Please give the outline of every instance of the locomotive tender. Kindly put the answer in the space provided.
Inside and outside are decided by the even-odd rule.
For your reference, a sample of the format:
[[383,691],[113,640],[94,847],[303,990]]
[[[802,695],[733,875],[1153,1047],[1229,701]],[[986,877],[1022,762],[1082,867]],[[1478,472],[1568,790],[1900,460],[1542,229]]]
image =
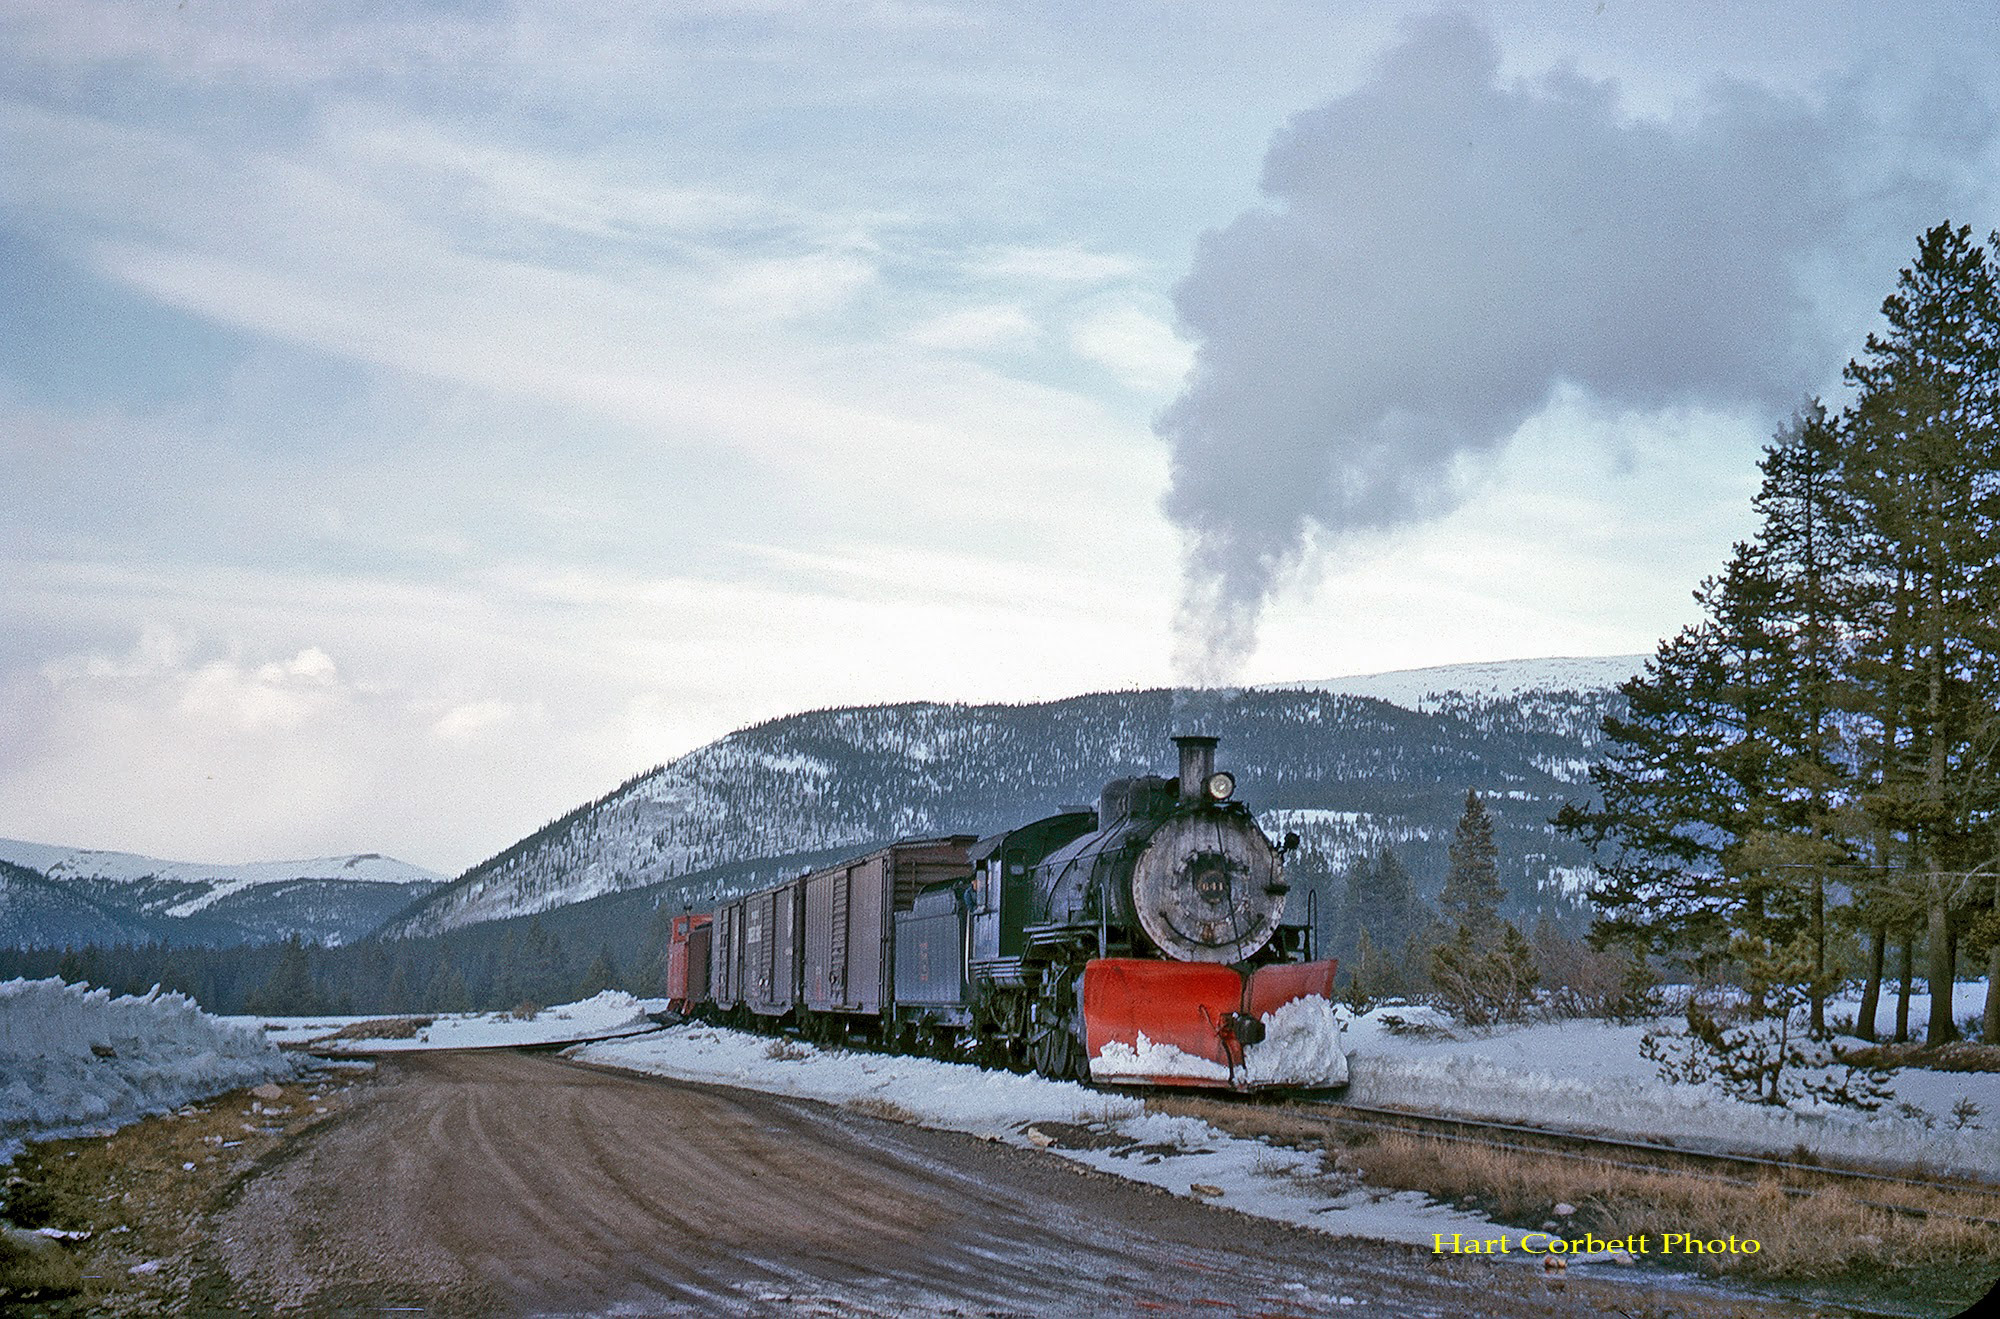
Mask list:
[[[675,1010],[736,1024],[791,1030],[826,1043],[857,1037],[898,1049],[1036,1070],[1045,1076],[1121,1083],[1254,1087],[1302,1082],[1253,1065],[1273,1012],[1314,996],[1330,1001],[1335,963],[1309,960],[1309,927],[1287,925],[1282,857],[1298,840],[1273,845],[1235,794],[1234,778],[1214,769],[1214,737],[1182,736],[1177,777],[1141,776],[1108,782],[1095,810],[1073,808],[985,838],[957,835],[900,842],[674,921],[668,960],[668,994]],[[1344,1059],[1323,1080],[1344,1082]]]

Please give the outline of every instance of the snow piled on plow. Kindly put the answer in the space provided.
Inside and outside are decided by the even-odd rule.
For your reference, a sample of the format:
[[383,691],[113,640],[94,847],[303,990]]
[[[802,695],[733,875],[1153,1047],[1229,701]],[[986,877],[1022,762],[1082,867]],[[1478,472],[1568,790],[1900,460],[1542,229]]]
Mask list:
[[1190,1054],[1174,1045],[1154,1041],[1142,1032],[1134,1045],[1111,1040],[1090,1059],[1091,1079],[1108,1083],[1166,1078],[1180,1078],[1253,1087],[1276,1086],[1326,1088],[1345,1084],[1349,1079],[1342,1017],[1324,997],[1313,995],[1287,1002],[1261,1018],[1267,1032],[1264,1041],[1244,1048],[1244,1067],[1235,1073],[1214,1060]]
[[220,1021],[181,994],[155,990],[143,996],[113,996],[108,990],[50,979],[0,982],[0,1161],[13,1157],[25,1137],[91,1134],[230,1089],[292,1075],[293,1062],[255,1032]]

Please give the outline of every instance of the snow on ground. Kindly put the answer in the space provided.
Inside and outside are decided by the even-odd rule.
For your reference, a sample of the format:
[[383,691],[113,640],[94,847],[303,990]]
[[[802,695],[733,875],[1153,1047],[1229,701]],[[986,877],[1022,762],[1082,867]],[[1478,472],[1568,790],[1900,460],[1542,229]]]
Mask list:
[[[834,1050],[702,1025],[685,1025],[640,1038],[581,1046],[565,1053],[581,1061],[683,1080],[734,1086],[839,1104],[1025,1147],[1040,1147],[1103,1171],[1181,1194],[1197,1194],[1240,1212],[1332,1233],[1432,1246],[1434,1233],[1498,1236],[1504,1229],[1479,1217],[1431,1202],[1419,1193],[1368,1189],[1323,1172],[1319,1155],[1225,1135],[1199,1120],[1146,1112],[1141,1101],[1062,1082],[934,1060]],[[1095,1149],[1064,1149],[1036,1126],[1050,1123],[1085,1125],[1100,1136]]]
[[175,992],[113,997],[109,991],[52,979],[0,982],[0,1160],[10,1159],[26,1136],[46,1137],[112,1127],[219,1092],[292,1074],[294,1062],[256,1033],[203,1013],[193,1001]]
[[[2000,1174],[2000,1074],[1906,1068],[1895,1074],[1890,1101],[1874,1114],[1838,1109],[1787,1111],[1732,1100],[1707,1087],[1668,1084],[1638,1050],[1647,1029],[1673,1028],[1677,1018],[1624,1026],[1596,1020],[1567,1020],[1455,1033],[1457,1038],[1391,1033],[1386,1020],[1450,1025],[1434,1008],[1383,1005],[1349,1021],[1347,1038],[1352,1052],[1349,1101],[1536,1123],[1652,1139],[1664,1138],[1693,1147],[1787,1154],[1801,1148],[1823,1155],[1887,1164],[1924,1165],[1990,1175]],[[1983,1004],[1984,982],[1958,985],[1953,1006],[1961,1017]],[[1979,1108],[1973,1125],[1956,1128],[1951,1110],[1963,1098]],[[1854,1010],[1852,998],[1830,1004],[1833,1019]],[[1915,995],[1911,1015],[1920,1023],[1929,1001]]]
[[[380,1038],[329,1040],[318,1046],[324,1051],[364,1054],[445,1049],[517,1047],[598,1039],[654,1029],[654,1023],[646,1012],[664,1007],[664,1000],[648,1002],[624,992],[607,990],[589,999],[541,1010],[530,1018],[518,1018],[508,1012],[439,1015],[408,1039]],[[305,1040],[320,1039],[320,1034],[299,1036]],[[340,1028],[337,1024],[320,1033],[329,1034]]]

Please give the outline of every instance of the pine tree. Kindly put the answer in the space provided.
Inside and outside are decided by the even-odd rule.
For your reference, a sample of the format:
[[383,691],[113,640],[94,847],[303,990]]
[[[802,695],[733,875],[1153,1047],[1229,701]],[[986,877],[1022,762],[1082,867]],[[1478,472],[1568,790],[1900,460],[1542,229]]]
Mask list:
[[[1855,670],[1875,727],[1862,803],[1883,842],[1878,859],[1922,912],[1932,1006],[1926,1038],[1935,1045],[1957,1037],[1951,1010],[1954,909],[1977,897],[1998,905],[1994,834],[2000,811],[2000,474],[2000,291],[1985,249],[1970,242],[1969,229],[1945,223],[1922,236],[1916,263],[1900,272],[1897,291],[1882,304],[1887,333],[1869,336],[1863,357],[1849,364],[1847,377],[1861,392],[1847,415],[1851,446],[1845,484],[1856,511],[1858,556],[1865,580],[1857,620],[1863,641]],[[2000,1017],[2000,977],[1989,985],[1988,1013]]]
[[454,962],[447,956],[441,958],[427,985],[424,1007],[428,1010],[438,1012],[464,1012],[470,1009],[470,998],[465,981]]
[[1448,871],[1439,900],[1440,913],[1449,924],[1469,930],[1477,941],[1498,937],[1498,908],[1507,896],[1497,872],[1497,849],[1493,838],[1492,821],[1476,791],[1468,789],[1463,811],[1450,846]]
[[1346,1000],[1356,1011],[1365,1011],[1373,1000],[1374,987],[1368,980],[1365,973],[1375,957],[1368,928],[1364,925],[1358,928],[1355,943],[1355,951],[1347,971],[1348,987]]
[[1723,872],[1721,849],[1738,836],[1736,805],[1713,757],[1726,742],[1728,721],[1717,714],[1724,701],[1726,666],[1715,625],[1704,621],[1662,641],[1643,673],[1621,686],[1627,713],[1604,719],[1605,757],[1590,769],[1598,800],[1595,805],[1566,804],[1555,818],[1556,826],[1580,838],[1591,851],[1599,874],[1590,894],[1599,914],[1593,928],[1593,943],[1624,946],[1638,959],[1653,954],[1671,957],[1701,978],[1713,974],[1725,960],[1732,930],[1730,885]]
[[1758,543],[1773,591],[1772,608],[1780,667],[1767,677],[1778,699],[1772,702],[1764,725],[1773,750],[1767,834],[1761,857],[1747,858],[1782,869],[1773,884],[1804,905],[1813,954],[1815,992],[1810,1001],[1810,1028],[1824,1035],[1828,955],[1828,898],[1831,876],[1851,877],[1857,860],[1853,821],[1841,819],[1841,804],[1852,795],[1851,754],[1841,731],[1841,710],[1851,702],[1842,616],[1854,590],[1853,545],[1854,509],[1843,484],[1844,442],[1837,426],[1815,398],[1781,428],[1759,465],[1763,480],[1753,506],[1760,516]]
[[1414,880],[1393,849],[1384,849],[1373,857],[1359,856],[1349,865],[1343,877],[1344,899],[1342,905],[1344,917],[1356,928],[1365,927],[1372,932],[1377,949],[1402,949],[1414,938],[1424,939],[1433,918],[1429,907],[1417,894]]
[[391,1013],[408,1013],[413,1007],[407,957],[399,953],[395,961],[387,984],[382,992],[380,1002],[381,1010]]
[[1684,1031],[1652,1031],[1642,1038],[1641,1054],[1656,1063],[1663,1080],[1692,1084],[1713,1082],[1732,1098],[1781,1107],[1807,1098],[1873,1111],[1887,1098],[1887,1074],[1874,1066],[1852,1064],[1837,1053],[1825,1035],[1814,1032],[1799,1016],[1809,997],[1814,953],[1809,935],[1800,935],[1788,944],[1775,944],[1748,936],[1738,937],[1732,951],[1751,992],[1742,1005],[1730,1006],[1714,998],[1692,997],[1686,1007]]
[[589,998],[603,991],[616,988],[619,981],[618,971],[608,947],[603,947],[582,978],[577,991],[577,998]]
[[324,1002],[313,980],[307,948],[301,936],[293,934],[283,944],[272,973],[251,999],[251,1010],[259,1014],[277,1016],[313,1014],[324,1010]]

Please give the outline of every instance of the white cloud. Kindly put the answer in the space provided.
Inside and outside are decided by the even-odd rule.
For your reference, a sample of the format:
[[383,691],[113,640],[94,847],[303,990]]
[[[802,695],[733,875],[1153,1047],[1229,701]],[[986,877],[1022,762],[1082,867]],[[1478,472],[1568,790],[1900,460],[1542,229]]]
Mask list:
[[1166,392],[1178,387],[1193,362],[1194,347],[1177,337],[1169,322],[1129,303],[1100,306],[1071,325],[1068,339],[1074,353],[1107,368],[1125,384],[1135,389]]
[[447,710],[431,724],[432,733],[443,739],[460,742],[471,741],[533,713],[509,701],[488,699],[455,705]]
[[785,320],[825,315],[839,310],[874,280],[877,272],[871,263],[845,252],[816,252],[801,255],[744,261],[720,261],[708,295],[715,306],[756,319]]
[[1031,345],[1039,335],[1041,329],[1022,307],[1011,304],[989,304],[961,309],[930,318],[913,327],[905,336],[908,341],[919,346],[947,351],[983,351]]
[[1129,256],[1096,252],[1077,246],[1000,246],[974,253],[967,265],[968,272],[981,278],[1062,285],[1088,285],[1103,284],[1132,277],[1139,272],[1139,264]]

